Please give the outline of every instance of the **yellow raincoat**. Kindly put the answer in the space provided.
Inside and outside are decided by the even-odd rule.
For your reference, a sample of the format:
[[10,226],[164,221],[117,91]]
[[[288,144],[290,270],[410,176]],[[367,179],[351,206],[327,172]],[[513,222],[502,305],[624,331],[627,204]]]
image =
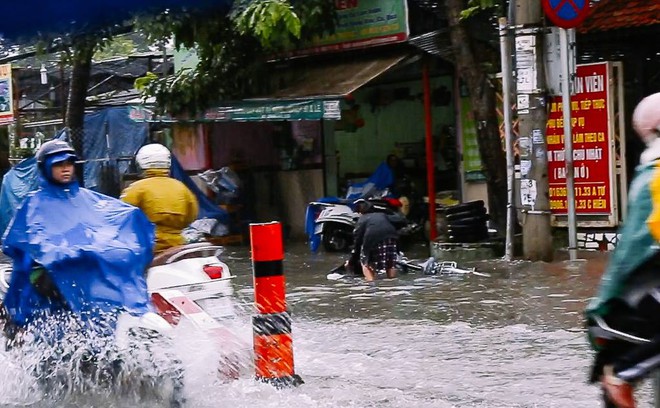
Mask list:
[[198,202],[193,193],[180,181],[169,177],[169,169],[146,169],[145,178],[135,182],[125,189],[120,197],[123,201],[139,208],[145,213],[147,217],[156,227],[156,239],[155,252],[157,253],[172,247],[184,244],[184,239],[181,234],[182,230],[187,227],[198,217]]

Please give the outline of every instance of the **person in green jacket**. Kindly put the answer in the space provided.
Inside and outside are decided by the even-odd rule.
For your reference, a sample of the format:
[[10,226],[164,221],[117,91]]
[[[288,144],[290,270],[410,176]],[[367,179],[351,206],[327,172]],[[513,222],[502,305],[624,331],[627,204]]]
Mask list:
[[[617,355],[597,354],[591,381],[600,381],[607,398],[619,408],[635,408],[633,385],[660,366],[660,343],[660,92],[644,98],[635,109],[632,120],[634,129],[646,145],[646,149],[642,154],[629,190],[627,219],[619,232],[620,236],[617,246],[611,256],[601,282],[597,295],[589,304],[586,311],[587,319],[598,317],[606,319],[625,313],[631,313],[649,322],[656,336],[648,343],[633,347],[630,351]],[[658,359],[655,365],[648,363]]]

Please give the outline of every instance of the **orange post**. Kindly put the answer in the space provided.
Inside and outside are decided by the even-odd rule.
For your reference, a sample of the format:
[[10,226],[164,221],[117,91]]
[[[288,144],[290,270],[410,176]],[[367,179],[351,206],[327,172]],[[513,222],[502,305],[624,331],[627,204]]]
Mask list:
[[282,239],[282,226],[278,221],[264,224],[250,224],[251,247],[253,264],[254,290],[255,305],[259,314],[253,317],[253,325],[255,364],[255,374],[257,379],[272,384],[277,387],[296,386],[303,383],[302,379],[294,372],[294,366],[290,316],[287,311],[285,293],[285,281],[283,271],[283,261],[284,255]]

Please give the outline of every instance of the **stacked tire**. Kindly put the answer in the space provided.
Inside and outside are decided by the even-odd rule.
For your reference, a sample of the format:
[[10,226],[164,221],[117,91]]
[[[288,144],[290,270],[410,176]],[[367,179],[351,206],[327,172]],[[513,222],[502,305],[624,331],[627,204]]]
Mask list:
[[488,238],[488,230],[487,223],[489,216],[486,212],[485,204],[483,200],[477,200],[448,207],[444,209],[445,217],[447,225],[447,234],[449,242],[460,243],[474,243],[483,241]]

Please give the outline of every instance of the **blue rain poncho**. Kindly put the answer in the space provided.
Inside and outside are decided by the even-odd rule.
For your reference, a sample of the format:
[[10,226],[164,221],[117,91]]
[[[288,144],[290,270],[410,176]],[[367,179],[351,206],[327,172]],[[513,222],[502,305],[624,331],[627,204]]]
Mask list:
[[[78,186],[76,181],[63,186],[53,183],[41,177],[40,188],[27,196],[13,218],[3,238],[3,252],[13,259],[13,271],[9,289],[4,299],[4,304],[11,320],[19,326],[24,326],[45,313],[68,309],[75,314],[92,317],[100,313],[123,311],[139,316],[150,310],[149,296],[144,274],[153,257],[154,227],[140,210],[121,201]],[[51,301],[37,292],[30,282],[29,275],[34,264],[43,265],[64,300],[64,304]]]

